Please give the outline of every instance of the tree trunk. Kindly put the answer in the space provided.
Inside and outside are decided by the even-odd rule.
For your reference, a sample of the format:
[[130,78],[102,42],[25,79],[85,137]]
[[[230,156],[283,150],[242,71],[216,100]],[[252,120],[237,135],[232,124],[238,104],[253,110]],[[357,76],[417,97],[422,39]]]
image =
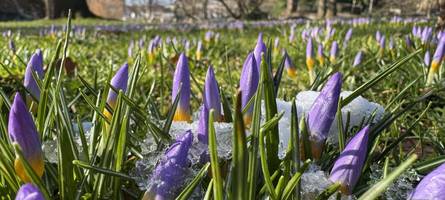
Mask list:
[[208,19],[208,11],[207,13],[208,7],[208,0],[204,0],[203,5],[203,9],[204,19]]
[[328,0],[328,4],[327,8],[326,15],[327,18],[331,18],[335,17],[337,12],[336,7],[336,0]]
[[319,19],[324,18],[325,14],[326,0],[316,0],[318,1],[317,6],[317,16]]
[[45,8],[45,17],[49,19],[53,19],[56,18],[55,13],[55,0],[44,0]]
[[287,17],[291,16],[292,13],[296,11],[297,11],[298,5],[298,0],[287,0],[286,7],[286,13]]
[[372,14],[374,0],[370,0],[369,8],[368,12],[370,13],[368,14]]

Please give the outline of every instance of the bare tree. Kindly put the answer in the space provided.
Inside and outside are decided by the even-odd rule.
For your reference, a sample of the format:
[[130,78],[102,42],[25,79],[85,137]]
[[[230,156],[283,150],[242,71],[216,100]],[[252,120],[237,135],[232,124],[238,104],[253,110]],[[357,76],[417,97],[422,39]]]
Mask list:
[[326,0],[317,0],[317,16],[319,19],[324,18],[325,14],[326,2]]
[[286,15],[289,16],[293,13],[297,11],[298,7],[298,0],[287,0],[286,11]]
[[327,4],[326,15],[327,18],[331,18],[335,16],[336,16],[337,11],[336,8],[336,0],[327,0]]

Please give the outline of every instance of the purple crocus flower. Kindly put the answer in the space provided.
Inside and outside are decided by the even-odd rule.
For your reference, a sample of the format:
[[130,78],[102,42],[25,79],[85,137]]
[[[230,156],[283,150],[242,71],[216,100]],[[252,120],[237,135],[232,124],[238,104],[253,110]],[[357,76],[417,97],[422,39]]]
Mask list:
[[389,40],[388,48],[389,50],[393,50],[394,48],[394,42],[393,37],[390,37]]
[[150,182],[154,183],[148,190],[144,199],[154,199],[156,200],[173,199],[177,196],[184,183],[190,161],[188,158],[188,153],[193,141],[193,136],[192,132],[188,129],[182,136],[178,137],[174,143],[166,150],[163,157],[159,163],[156,167],[151,178]]
[[431,62],[431,56],[429,51],[427,50],[425,53],[424,58],[424,62],[425,66],[429,67],[429,66]]
[[284,61],[284,65],[286,69],[289,76],[292,77],[296,77],[296,68],[293,63],[290,57],[286,51],[284,53],[285,60]]
[[37,74],[38,78],[43,79],[44,74],[43,65],[43,58],[42,54],[40,50],[37,50],[31,57],[27,65],[24,77],[24,85],[27,90],[38,100],[39,100],[40,96],[40,90],[38,86],[36,81],[32,75],[33,71]]
[[319,95],[315,100],[308,114],[308,119],[307,121],[310,134],[310,138],[312,149],[312,154],[316,159],[320,158],[323,146],[328,134],[329,130],[334,119],[336,114],[342,83],[342,75],[340,72],[336,72],[336,73],[332,75],[325,85],[321,91]]
[[207,42],[210,42],[211,40],[211,38],[213,34],[213,32],[209,31],[208,30],[205,34],[204,40]]
[[128,57],[131,58],[133,54],[134,41],[132,39],[129,44],[129,46],[127,52]]
[[379,42],[379,52],[380,56],[383,56],[385,47],[386,45],[386,39],[384,35],[382,35]]
[[331,46],[330,55],[330,61],[331,63],[335,63],[337,58],[338,50],[338,45],[337,41],[334,41]]
[[349,28],[345,36],[343,43],[343,48],[346,48],[348,43],[350,40],[352,36],[353,30],[352,28]]
[[208,144],[208,128],[209,114],[209,110],[205,104],[204,102],[202,105],[202,108],[199,115],[199,119],[197,131],[197,135],[198,141],[199,141],[204,144]]
[[267,50],[267,48],[263,41],[263,33],[259,33],[256,46],[255,47],[254,51],[254,55],[256,62],[256,63],[258,70],[259,71],[261,64],[262,59],[262,55],[263,53],[265,57],[265,55]]
[[[249,53],[243,65],[243,67],[240,78],[240,86],[241,94],[242,108],[244,108],[255,93],[257,89],[259,81],[259,73],[255,58],[253,54],[254,53]],[[243,117],[246,125],[250,124],[252,117],[253,105],[251,105],[247,112],[246,112]]]
[[380,32],[381,31],[376,31],[376,33],[375,37],[376,41],[380,42],[379,41],[381,40],[381,36],[382,36]]
[[203,100],[204,98],[204,103],[208,109],[208,110],[213,109],[214,109],[214,119],[221,122],[222,118],[221,107],[221,102],[219,94],[219,87],[217,81],[215,77],[214,71],[212,66],[210,66],[207,71],[204,89],[204,93]]
[[405,44],[408,49],[412,49],[413,47],[413,43],[409,35],[405,35]]
[[[127,63],[124,63],[116,73],[111,80],[110,85],[116,89],[117,91],[121,90],[124,92],[125,92],[127,88],[128,76],[128,67],[129,67]],[[115,106],[118,94],[112,89],[110,88],[107,99],[107,102],[113,109]]]
[[196,57],[196,60],[201,60],[202,56],[202,42],[200,39],[197,44],[196,51],[196,55],[195,53]]
[[441,64],[442,60],[444,56],[445,40],[445,36],[443,36],[439,41],[434,54],[433,57],[427,79],[427,84],[431,84],[433,81],[435,75],[438,71]]
[[308,40],[306,48],[306,64],[308,68],[309,71],[313,71],[312,70],[314,66],[313,51],[312,41],[312,38],[308,38]]
[[336,161],[333,167],[329,179],[333,182],[341,184],[340,190],[343,194],[350,195],[352,192],[361,174],[361,171],[365,161],[367,154],[368,140],[369,136],[368,134],[370,129],[368,124],[352,138],[346,146]]
[[275,37],[274,44],[274,48],[277,49],[278,49],[279,45],[279,37]]
[[188,62],[186,55],[182,52],[179,57],[173,79],[172,98],[173,102],[178,93],[182,85],[181,93],[181,97],[177,108],[174,117],[174,121],[191,121],[190,100],[191,89],[190,84],[190,74]]
[[45,200],[44,196],[43,195],[37,187],[30,183],[25,183],[27,184],[22,185],[18,191],[17,190],[17,194],[15,200]]
[[[40,177],[43,175],[44,169],[43,152],[42,154],[41,144],[37,130],[30,114],[22,98],[19,93],[16,93],[14,100],[9,113],[8,130],[11,141],[18,144],[20,146],[24,156],[38,176]],[[29,177],[27,176],[23,165],[21,161],[17,157],[14,164],[16,173],[22,181],[27,182],[31,181]]]
[[354,59],[353,66],[354,67],[356,67],[361,64],[363,56],[363,52],[361,51],[359,51],[356,55]]
[[409,194],[408,199],[411,200],[429,199],[434,200],[444,199],[445,195],[445,164],[441,164],[441,165],[424,177],[419,183],[413,191]]
[[319,43],[318,45],[317,56],[317,60],[319,61],[320,65],[324,65],[324,49],[323,44]]

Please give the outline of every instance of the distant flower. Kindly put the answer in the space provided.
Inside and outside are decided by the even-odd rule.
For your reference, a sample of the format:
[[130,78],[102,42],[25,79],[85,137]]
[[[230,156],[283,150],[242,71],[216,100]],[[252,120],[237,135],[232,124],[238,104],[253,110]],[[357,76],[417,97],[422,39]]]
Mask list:
[[22,185],[18,191],[17,190],[17,194],[15,200],[45,200],[44,196],[43,195],[37,187],[30,183],[25,183],[27,184]]
[[40,90],[35,79],[34,78],[32,74],[35,72],[38,78],[43,79],[44,74],[43,65],[43,58],[42,54],[40,50],[37,50],[31,57],[27,65],[24,77],[24,85],[27,90],[38,100],[39,100],[40,96]]
[[382,36],[380,32],[381,31],[376,31],[376,33],[375,38],[377,42],[380,42],[381,40],[381,36]]
[[129,46],[127,52],[128,57],[131,58],[133,55],[134,42],[132,39],[129,44]]
[[423,178],[412,192],[409,194],[408,199],[411,200],[419,200],[423,199],[434,200],[439,200],[444,198],[445,196],[445,164],[441,164],[440,166],[435,169]]
[[257,66],[259,72],[260,70],[262,58],[262,53],[264,57],[266,54],[267,48],[263,41],[263,33],[259,33],[256,46],[255,47],[254,51],[254,55],[256,62],[256,64]]
[[212,37],[213,33],[212,31],[207,31],[205,34],[204,40],[208,43],[210,42]]
[[366,159],[367,153],[368,142],[369,134],[369,125],[366,126],[353,137],[349,142],[345,148],[335,162],[330,175],[329,180],[336,183],[340,183],[340,190],[343,194],[350,195],[352,192],[361,174],[362,168]]
[[405,44],[408,49],[410,49],[414,48],[413,43],[409,35],[405,35]]
[[426,45],[429,41],[431,37],[432,33],[432,28],[428,27],[425,27],[422,32],[421,36],[421,40],[422,44]]
[[342,82],[342,73],[337,72],[332,75],[325,85],[321,91],[319,95],[315,100],[308,114],[308,118],[307,122],[310,135],[310,140],[312,144],[312,154],[316,159],[320,158],[324,143],[327,137],[329,130],[334,119],[336,114],[339,99],[341,90]]
[[143,49],[145,45],[145,41],[142,37],[140,40],[139,38],[139,48]]
[[331,46],[330,55],[330,62],[332,63],[336,63],[337,56],[338,52],[338,45],[337,41],[334,41]]
[[11,39],[10,39],[8,44],[9,46],[9,48],[15,55],[16,51],[16,46],[13,40]]
[[149,189],[143,199],[151,199],[158,200],[169,199],[173,199],[179,194],[180,190],[185,182],[185,179],[188,172],[188,168],[190,164],[190,160],[188,158],[188,153],[193,141],[193,136],[192,131],[188,130],[181,136],[177,138],[175,142],[165,152],[163,157],[160,162],[156,167],[150,180],[149,181],[153,184]]
[[309,71],[312,71],[314,64],[313,53],[312,38],[309,38],[307,43],[306,50],[306,64],[308,68]]
[[274,49],[278,49],[279,47],[279,40],[280,42],[279,37],[275,37],[274,44]]
[[324,53],[323,53],[324,51],[323,44],[319,43],[321,44],[318,44],[317,57],[317,59],[320,64],[320,65],[324,65]]
[[201,60],[202,56],[202,43],[200,39],[197,44],[196,51],[196,55],[195,53],[196,57],[196,60]]
[[289,76],[292,77],[296,77],[296,68],[293,63],[292,60],[289,55],[288,55],[286,51],[284,53],[285,60],[284,61],[284,65],[286,69]]
[[390,51],[394,49],[394,42],[393,37],[390,37],[389,40],[388,48]]
[[[18,144],[20,146],[23,153],[24,157],[28,162],[39,177],[43,176],[44,169],[43,152],[42,154],[41,144],[37,130],[33,121],[32,117],[19,93],[16,93],[14,100],[9,113],[8,130],[11,141]],[[22,181],[27,182],[31,181],[29,177],[26,174],[23,164],[18,157],[16,159],[14,165],[16,173]]]
[[207,71],[204,89],[204,93],[203,98],[204,103],[209,110],[214,108],[214,119],[218,121],[222,121],[221,102],[219,94],[219,87],[217,81],[215,77],[214,71],[212,66],[210,66]]
[[[251,53],[249,53],[243,65],[243,68],[241,73],[240,82],[240,88],[242,96],[241,98],[242,102],[242,108],[244,109],[251,98],[252,98],[256,91],[258,86],[259,80],[259,73],[258,68],[256,65],[255,56]],[[250,107],[244,115],[244,121],[246,125],[250,124],[252,117],[253,105],[250,105]]]
[[356,55],[354,59],[353,66],[354,67],[356,67],[361,64],[363,56],[363,52],[361,51],[359,51]]
[[190,100],[191,91],[190,80],[190,74],[188,62],[186,55],[182,52],[179,57],[173,79],[172,100],[174,100],[178,93],[181,88],[181,95],[178,106],[175,113],[174,117],[174,121],[191,121]]
[[383,56],[385,47],[386,45],[386,41],[385,36],[381,36],[381,38],[379,42],[379,52],[380,56]]

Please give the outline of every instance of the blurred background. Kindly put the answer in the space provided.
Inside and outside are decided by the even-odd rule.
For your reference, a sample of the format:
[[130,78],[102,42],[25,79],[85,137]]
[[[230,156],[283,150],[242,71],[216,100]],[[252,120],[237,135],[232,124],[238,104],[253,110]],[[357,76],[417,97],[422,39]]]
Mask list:
[[343,17],[364,16],[385,16],[390,15],[413,16],[441,16],[445,7],[445,0],[0,0],[0,20],[16,20],[51,19],[67,16],[67,9],[72,9],[77,17],[97,17],[106,19],[127,20],[142,20],[153,23],[171,21],[176,22],[239,19],[250,20],[296,18],[305,18],[316,19],[329,18],[337,16]]

